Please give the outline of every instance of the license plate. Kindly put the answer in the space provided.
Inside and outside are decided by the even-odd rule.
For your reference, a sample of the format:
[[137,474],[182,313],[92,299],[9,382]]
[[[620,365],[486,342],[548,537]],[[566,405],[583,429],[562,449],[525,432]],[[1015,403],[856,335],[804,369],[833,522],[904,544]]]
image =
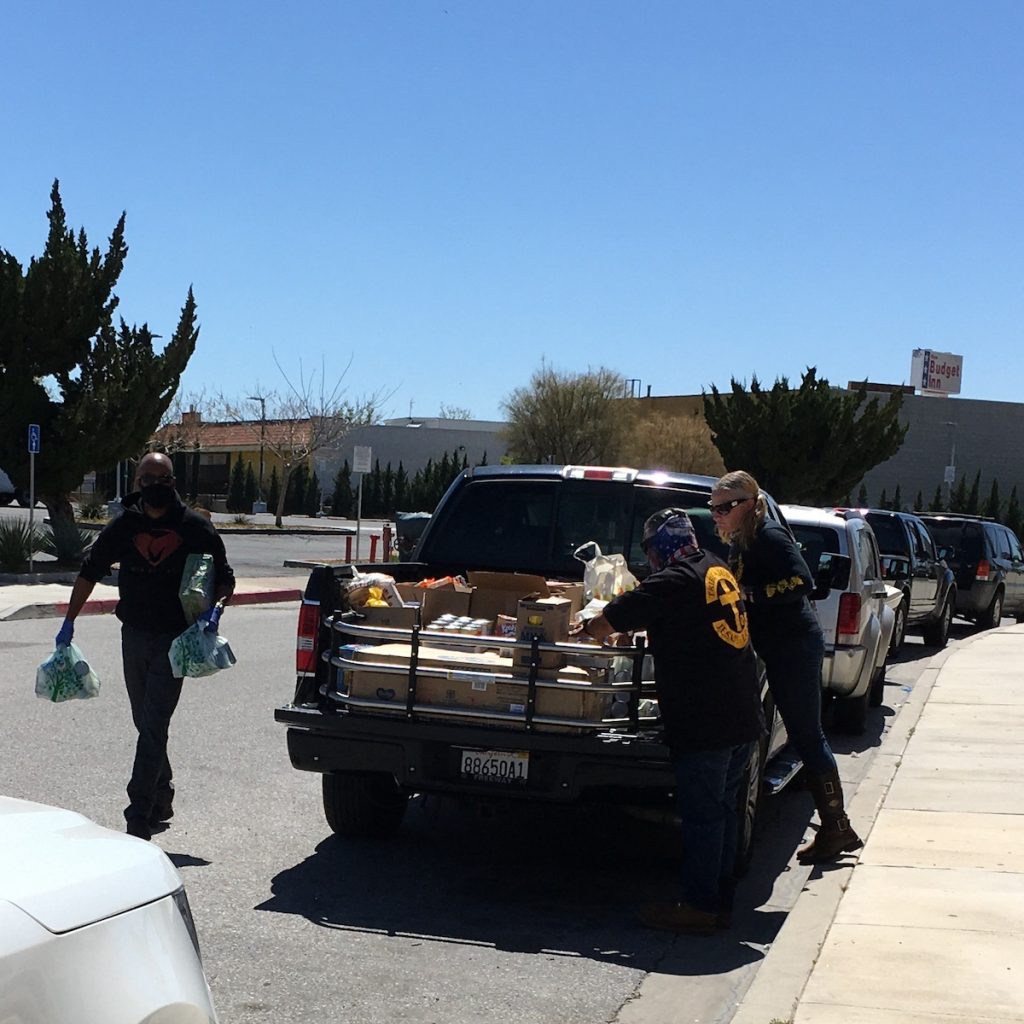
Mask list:
[[460,766],[461,776],[465,779],[503,784],[525,783],[528,775],[529,752],[486,751],[461,749]]

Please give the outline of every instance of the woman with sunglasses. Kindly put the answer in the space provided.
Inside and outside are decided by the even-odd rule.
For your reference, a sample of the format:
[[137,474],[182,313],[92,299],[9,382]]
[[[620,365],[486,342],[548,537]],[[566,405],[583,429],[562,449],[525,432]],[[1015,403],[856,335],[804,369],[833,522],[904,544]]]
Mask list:
[[809,599],[814,586],[811,575],[794,539],[782,525],[766,517],[767,505],[756,480],[746,471],[733,471],[720,478],[714,486],[709,504],[718,534],[729,546],[729,564],[744,593],[752,644],[765,664],[769,688],[792,742],[804,764],[821,825],[813,840],[796,851],[800,863],[818,863],[832,860],[863,845],[846,816],[842,788],[834,756],[821,727],[821,674],[824,651],[823,633]]

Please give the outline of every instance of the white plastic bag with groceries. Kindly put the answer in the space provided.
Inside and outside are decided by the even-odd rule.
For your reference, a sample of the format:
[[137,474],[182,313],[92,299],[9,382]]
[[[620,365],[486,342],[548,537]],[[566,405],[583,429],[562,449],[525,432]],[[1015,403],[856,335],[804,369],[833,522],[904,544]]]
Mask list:
[[169,650],[169,659],[174,677],[202,677],[232,666],[236,663],[236,659],[226,638],[214,631],[206,628],[203,622],[196,622],[172,641]]
[[35,695],[54,702],[60,702],[72,699],[85,699],[98,696],[100,688],[100,680],[88,663],[80,650],[74,643],[58,646],[36,671]]
[[606,602],[617,596],[638,586],[639,582],[629,569],[624,556],[619,553],[608,555],[603,554],[598,544],[592,541],[579,546],[573,553],[574,558],[584,563],[584,601],[598,600]]

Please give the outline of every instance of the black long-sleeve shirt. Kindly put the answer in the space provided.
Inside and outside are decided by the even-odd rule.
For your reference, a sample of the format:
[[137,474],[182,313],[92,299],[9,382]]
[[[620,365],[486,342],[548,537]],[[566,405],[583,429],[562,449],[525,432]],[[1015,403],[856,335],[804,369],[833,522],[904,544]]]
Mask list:
[[747,606],[752,644],[757,651],[762,653],[796,634],[820,631],[820,625],[808,598],[814,589],[813,579],[796,543],[786,529],[774,521],[766,520],[758,530],[751,545],[743,551],[734,544],[729,551],[729,564],[748,597]]
[[159,518],[152,518],[142,510],[139,496],[136,492],[123,499],[124,512],[101,531],[81,567],[80,576],[96,584],[109,574],[114,563],[119,563],[118,583],[119,599],[115,613],[121,621],[136,628],[157,633],[180,633],[188,625],[178,596],[187,555],[196,553],[213,555],[215,569],[214,587],[217,594],[231,594],[235,587],[234,573],[227,561],[223,540],[208,520],[190,509],[179,499]]

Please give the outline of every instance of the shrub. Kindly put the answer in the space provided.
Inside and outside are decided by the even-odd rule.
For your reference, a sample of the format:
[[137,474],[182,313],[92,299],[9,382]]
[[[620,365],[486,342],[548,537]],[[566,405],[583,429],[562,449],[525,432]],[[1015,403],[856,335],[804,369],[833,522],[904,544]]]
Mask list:
[[87,520],[105,520],[108,518],[107,513],[107,506],[105,502],[96,498],[91,498],[79,504],[79,518]]
[[240,513],[233,516],[231,520],[231,523],[238,526],[248,526],[252,525],[253,521],[251,517],[243,513]]
[[29,526],[27,520],[0,520],[0,568],[17,573],[27,571],[30,554],[40,549],[41,538],[38,529]]
[[74,522],[60,519],[47,526],[39,539],[38,549],[55,557],[59,563],[70,564],[80,563],[91,547],[96,535],[92,532],[80,529]]

